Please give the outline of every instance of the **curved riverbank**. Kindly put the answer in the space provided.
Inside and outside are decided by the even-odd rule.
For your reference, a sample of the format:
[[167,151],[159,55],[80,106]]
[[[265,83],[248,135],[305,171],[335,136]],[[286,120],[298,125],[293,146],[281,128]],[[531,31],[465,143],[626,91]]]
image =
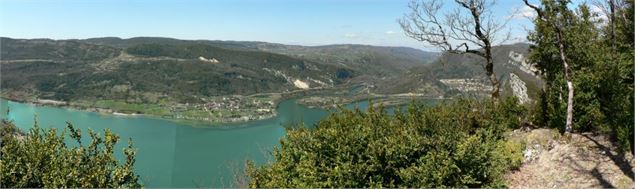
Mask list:
[[[277,115],[269,119],[237,123],[226,123],[213,126],[205,125],[200,126],[142,115],[134,116],[119,116],[57,107],[36,105],[11,101],[0,99],[0,105],[1,117],[14,121],[15,125],[25,131],[33,126],[35,116],[41,128],[55,128],[60,131],[65,130],[66,122],[70,122],[83,132],[87,132],[88,128],[103,134],[103,130],[107,128],[116,133],[123,139],[132,138],[134,143],[134,147],[138,149],[135,169],[141,176],[146,187],[167,187],[171,188],[180,187],[231,187],[235,174],[242,171],[244,163],[247,159],[252,160],[257,164],[266,163],[271,157],[271,150],[278,145],[280,140],[285,134],[285,127],[292,126],[297,123],[302,123],[306,126],[310,127],[328,115],[329,111],[317,108],[310,108],[296,103],[296,98],[279,102],[276,107]],[[369,101],[361,101],[356,103],[346,105],[345,108],[354,108],[367,109]],[[120,142],[115,148],[122,149],[126,146],[125,142]],[[117,152],[118,159],[124,158],[121,153]],[[4,113],[9,107],[11,110],[8,115]]]
[[[189,187],[230,187],[235,171],[241,170],[245,160],[250,159],[259,164],[267,161],[271,149],[279,144],[279,139],[285,135],[285,126],[293,123],[304,122],[308,127],[328,115],[328,112],[320,109],[312,109],[296,104],[294,100],[286,100],[279,103],[277,109],[278,115],[269,119],[238,123],[222,124],[211,127],[200,127],[141,115],[137,116],[118,116],[50,106],[44,106],[5,100],[0,100],[2,105],[0,109],[3,113],[1,117],[10,119],[22,130],[26,131],[33,126],[36,117],[41,128],[55,128],[59,131],[64,130],[67,120],[85,133],[90,128],[99,133],[103,134],[103,130],[107,128],[118,134],[124,142],[117,144],[116,149],[122,149],[126,145],[123,139],[132,138],[137,152],[136,171],[141,174],[142,179],[146,187]],[[116,154],[119,158],[123,158],[119,150]],[[11,109],[8,115],[5,114],[7,107]]]
[[264,97],[232,95],[233,96],[212,97],[209,103],[195,104],[167,104],[163,103],[159,104],[151,104],[129,103],[112,100],[100,100],[92,101],[80,100],[71,102],[46,99],[26,99],[6,97],[0,97],[2,99],[39,106],[45,106],[56,107],[81,111],[112,115],[117,116],[143,116],[164,119],[176,122],[199,125],[215,125],[231,123],[241,123],[269,119],[277,116],[276,107],[281,100],[280,95],[273,95]]

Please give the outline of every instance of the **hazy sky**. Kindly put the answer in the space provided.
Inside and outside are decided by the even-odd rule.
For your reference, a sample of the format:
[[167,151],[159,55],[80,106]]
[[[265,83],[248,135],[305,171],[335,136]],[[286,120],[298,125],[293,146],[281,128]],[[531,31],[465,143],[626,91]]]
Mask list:
[[[79,39],[111,36],[125,38],[144,36],[169,37],[183,39],[234,40],[249,41],[263,41],[289,44],[312,45],[337,44],[345,43],[396,46],[406,46],[432,50],[420,43],[405,36],[396,20],[408,12],[407,5],[410,0],[221,0],[199,1],[173,0],[42,0],[35,1],[27,0],[0,0],[0,36],[19,38]],[[496,17],[501,20],[509,18],[515,8],[523,10],[522,0],[499,0],[495,6],[494,12]],[[530,27],[530,22],[527,18],[518,17],[511,19],[508,26],[512,28],[512,34],[520,40],[525,40],[525,27]],[[454,1],[444,0],[447,9],[453,9]]]

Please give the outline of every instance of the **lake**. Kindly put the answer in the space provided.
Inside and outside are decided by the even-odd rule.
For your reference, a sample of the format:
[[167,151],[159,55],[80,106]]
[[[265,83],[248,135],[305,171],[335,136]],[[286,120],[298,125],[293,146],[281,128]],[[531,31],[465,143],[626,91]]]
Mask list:
[[[280,103],[277,108],[278,115],[271,119],[240,123],[235,123],[212,127],[194,127],[167,120],[143,116],[119,116],[54,107],[40,106],[0,99],[0,108],[3,118],[8,116],[20,129],[26,131],[34,125],[34,118],[37,118],[40,127],[62,130],[66,127],[65,122],[69,121],[83,132],[90,128],[103,134],[103,129],[108,128],[121,137],[116,155],[122,158],[122,150],[127,144],[127,139],[132,138],[137,152],[135,168],[146,187],[232,187],[234,173],[242,173],[245,161],[249,159],[261,164],[271,160],[270,152],[273,147],[278,145],[280,139],[285,135],[284,124],[304,122],[309,127],[329,114],[326,110],[318,109],[312,109],[295,103],[295,100],[287,100]],[[349,108],[359,107],[366,110],[369,101],[361,101],[345,106]],[[6,108],[10,108],[10,113],[6,115]]]

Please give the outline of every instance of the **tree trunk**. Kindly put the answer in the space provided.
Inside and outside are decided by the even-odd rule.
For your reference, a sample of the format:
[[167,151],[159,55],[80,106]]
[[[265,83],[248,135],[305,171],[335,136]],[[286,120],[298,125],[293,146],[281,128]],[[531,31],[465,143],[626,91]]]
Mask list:
[[572,132],[573,118],[573,103],[574,89],[573,84],[572,82],[568,80],[567,83],[568,89],[567,108],[567,113],[565,129],[565,133],[570,133]]
[[493,89],[492,93],[491,94],[491,98],[495,101],[499,99],[500,93],[500,82],[499,82],[493,69],[494,68],[493,59],[491,51],[492,48],[490,43],[489,40],[484,40],[485,45],[486,43],[485,51],[486,67],[485,65],[486,71],[486,73],[492,85]]
[[571,79],[570,72],[570,68],[568,62],[566,61],[565,50],[565,49],[562,38],[562,33],[560,29],[557,29],[556,35],[559,47],[560,58],[563,64],[564,68],[565,79],[567,84],[568,91],[567,104],[566,117],[565,134],[569,134],[572,132],[573,118],[573,107],[574,87]]
[[498,100],[500,95],[500,83],[496,77],[496,75],[493,70],[493,62],[490,56],[487,60],[486,69],[486,73],[492,85],[493,89],[492,93],[491,94],[491,98],[494,100]]

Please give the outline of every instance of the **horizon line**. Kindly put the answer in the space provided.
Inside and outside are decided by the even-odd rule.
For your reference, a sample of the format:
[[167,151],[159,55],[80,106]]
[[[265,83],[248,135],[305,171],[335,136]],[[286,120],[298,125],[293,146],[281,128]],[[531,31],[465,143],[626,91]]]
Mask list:
[[[242,40],[220,39],[183,39],[171,37],[153,36],[140,36],[124,38],[125,37],[111,36],[96,37],[82,38],[50,38],[46,37],[26,38],[19,38],[3,36],[0,36],[0,38],[18,39],[27,40],[52,40],[56,41],[71,40],[84,40],[104,38],[116,38],[122,40],[128,40],[136,38],[159,38],[176,40],[189,41],[209,41],[232,42],[242,42],[261,43],[265,43],[283,45],[290,46],[313,47],[338,46],[345,45],[367,46],[376,47],[401,48],[407,48],[414,49],[426,52],[441,53],[443,52],[443,50],[435,49],[425,49],[422,47],[418,48],[409,46],[397,45],[377,45],[367,44],[345,43],[316,44],[297,44],[278,42],[273,42],[254,40]],[[495,46],[507,45],[524,44],[532,44],[526,41],[516,41],[516,42],[500,44]],[[427,46],[422,44],[423,47]]]

